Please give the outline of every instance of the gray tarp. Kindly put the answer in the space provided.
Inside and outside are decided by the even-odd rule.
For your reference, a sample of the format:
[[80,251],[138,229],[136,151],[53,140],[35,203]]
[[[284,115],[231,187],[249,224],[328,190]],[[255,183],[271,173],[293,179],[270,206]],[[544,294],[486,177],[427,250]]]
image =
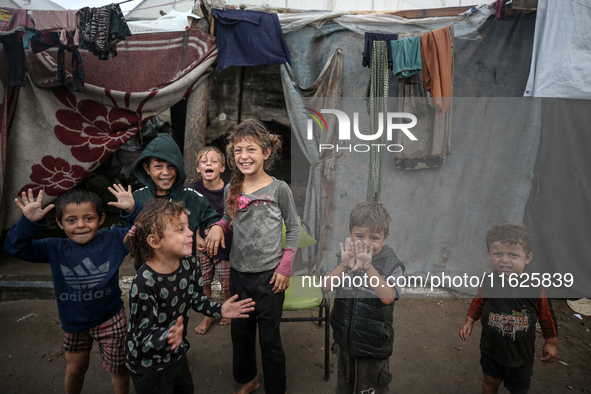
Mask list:
[[537,0],[537,16],[532,59],[529,77],[524,95],[536,97],[591,99],[591,66],[591,40],[589,40],[589,26],[591,26],[591,4],[587,1],[571,1]]
[[[381,201],[392,214],[391,236],[388,242],[406,265],[408,274],[482,275],[483,271],[490,271],[484,239],[487,231],[493,224],[523,222],[536,168],[536,179],[548,179],[558,190],[569,190],[570,182],[550,177],[538,163],[551,153],[539,148],[542,131],[542,100],[522,97],[530,64],[535,22],[535,13],[499,21],[493,16],[480,25],[464,20],[455,22],[454,59],[454,94],[451,151],[445,167],[405,172],[394,167],[392,156],[385,154]],[[285,35],[292,55],[291,73],[283,73],[285,93],[293,129],[306,143],[305,110],[297,107],[300,98],[290,87],[297,83],[306,86],[316,81],[331,55],[338,49],[343,52],[343,73],[341,107],[363,112],[355,99],[365,96],[370,70],[361,66],[361,54],[363,50],[363,31],[398,33],[430,30],[429,25],[369,24],[355,23],[355,31],[344,28],[342,24],[327,22],[320,26],[299,28]],[[322,235],[320,219],[307,209],[304,219],[313,224],[312,231],[316,238],[329,237],[329,247],[324,260],[320,254],[316,264],[326,270],[334,265],[338,245],[347,235],[348,216],[352,207],[366,198],[369,154],[345,152],[335,159],[335,188],[333,193],[335,208],[329,235]],[[556,270],[556,261],[548,263],[541,252],[547,245],[548,237],[556,236],[570,225],[553,217],[554,231],[540,233],[532,228],[535,258],[529,268],[529,272],[566,272],[574,269],[562,260],[560,270]],[[554,242],[552,256],[559,255],[566,249],[582,259],[588,255],[585,237],[586,232],[579,233],[573,243]],[[570,200],[575,206],[588,204],[589,198],[584,189],[579,188]],[[558,196],[545,194],[543,209],[559,209]],[[532,216],[527,219],[530,226],[536,226],[543,214],[534,211],[530,200]],[[588,288],[591,276],[583,274],[578,283],[580,289]],[[544,131],[544,138],[557,138],[560,128]],[[392,77],[389,96],[396,96],[396,80]],[[454,287],[474,294],[475,287],[462,285]],[[560,154],[569,160],[566,147]],[[321,205],[316,191],[316,209]],[[293,163],[298,170],[305,163]],[[443,27],[435,23],[432,29]],[[364,142],[351,140],[350,144]]]

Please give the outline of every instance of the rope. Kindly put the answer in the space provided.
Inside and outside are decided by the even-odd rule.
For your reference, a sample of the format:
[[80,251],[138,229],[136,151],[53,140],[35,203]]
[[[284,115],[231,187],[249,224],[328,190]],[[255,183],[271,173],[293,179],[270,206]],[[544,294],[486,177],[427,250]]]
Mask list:
[[[370,68],[369,105],[370,125],[370,134],[376,134],[379,128],[379,117],[382,116],[383,124],[384,128],[386,123],[385,118],[387,110],[388,84],[388,79],[389,75],[387,53],[387,42],[383,41],[374,41],[372,49]],[[379,202],[381,189],[382,169],[384,150],[375,147],[371,147],[370,152],[369,175],[368,180],[367,201],[372,201]],[[375,143],[384,144],[385,140],[384,132]]]

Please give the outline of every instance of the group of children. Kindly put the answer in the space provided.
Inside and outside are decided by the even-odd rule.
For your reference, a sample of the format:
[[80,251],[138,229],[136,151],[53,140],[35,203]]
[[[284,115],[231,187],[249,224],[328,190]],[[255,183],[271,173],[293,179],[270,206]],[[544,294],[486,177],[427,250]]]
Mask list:
[[[80,393],[94,340],[98,342],[104,368],[110,372],[115,393],[129,393],[129,375],[137,393],[193,393],[194,387],[186,354],[189,346],[186,336],[191,309],[205,315],[194,331],[204,335],[214,320],[221,317],[221,325],[231,324],[234,379],[240,384],[239,393],[252,393],[260,387],[256,359],[256,332],[258,327],[265,393],[286,393],[286,364],[279,326],[300,231],[293,197],[287,184],[270,176],[267,172],[281,149],[281,138],[268,132],[261,122],[249,119],[236,127],[229,137],[227,150],[233,178],[227,183],[219,176],[225,169],[225,156],[218,148],[206,147],[198,155],[197,170],[202,179],[186,187],[182,153],[169,135],[161,135],[150,143],[135,164],[135,173],[145,186],[135,192],[118,185],[108,188],[117,200],[108,204],[121,209],[122,226],[98,232],[105,218],[99,196],[84,190],[70,190],[44,209],[42,190],[36,198],[30,190],[14,201],[24,214],[6,235],[5,251],[23,260],[50,264],[60,319],[65,333],[62,345],[67,361],[65,383],[67,393]],[[335,266],[326,276],[367,276],[375,286],[338,288],[330,317],[338,363],[336,393],[388,392],[392,377],[388,363],[393,351],[393,308],[401,289],[387,285],[386,280],[404,275],[405,266],[386,243],[391,217],[381,203],[358,203],[351,213],[348,234]],[[540,320],[545,341],[542,362],[556,360],[556,322],[543,289],[525,298],[487,298],[487,289],[481,287],[459,332],[463,341],[470,337],[474,321],[482,316],[483,327],[481,345],[484,392],[496,392],[502,381],[512,393],[527,392],[532,370],[536,319]],[[520,273],[532,258],[529,238],[522,225],[494,226],[487,239],[487,254],[496,270],[503,274]],[[127,253],[134,258],[137,271],[129,293],[129,318],[125,315],[117,273]],[[494,325],[494,314],[510,316],[517,309],[526,316],[529,323],[519,325],[520,335],[507,335],[507,326],[500,330]],[[36,239],[49,223],[45,216],[55,205],[57,225],[65,231],[67,238]],[[217,270],[226,301],[221,305],[211,299],[211,282]],[[282,239],[283,225],[286,233],[284,246]]]

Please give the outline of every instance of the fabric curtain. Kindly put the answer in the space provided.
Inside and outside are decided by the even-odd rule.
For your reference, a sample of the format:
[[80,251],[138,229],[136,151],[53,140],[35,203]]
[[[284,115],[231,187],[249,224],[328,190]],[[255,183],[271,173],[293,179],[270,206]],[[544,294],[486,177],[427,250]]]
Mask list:
[[292,134],[303,151],[304,155],[310,166],[306,192],[303,220],[309,224],[312,236],[318,241],[316,245],[303,249],[303,260],[306,266],[302,271],[311,270],[317,275],[324,262],[329,245],[332,222],[332,217],[335,207],[334,201],[335,171],[337,155],[326,151],[320,153],[318,148],[320,144],[336,144],[337,136],[334,119],[329,118],[326,132],[316,132],[312,141],[307,139],[307,122],[309,118],[305,115],[304,108],[320,109],[325,108],[338,108],[342,90],[342,50],[336,49],[320,73],[317,79],[311,85],[303,86],[297,81],[294,71],[289,64],[281,64],[281,74],[287,107],[292,127]]
[[214,38],[195,28],[185,32],[157,33],[133,36],[118,45],[118,56],[108,61],[100,61],[88,52],[82,52],[86,69],[85,92],[71,91],[71,70],[67,70],[67,84],[63,85],[57,81],[56,49],[27,55],[26,61],[29,72],[26,86],[21,88],[18,100],[4,100],[4,114],[15,105],[14,119],[2,118],[12,122],[12,127],[3,128],[2,159],[6,161],[6,171],[2,172],[2,208],[4,215],[4,228],[10,227],[21,214],[12,200],[22,191],[32,188],[36,194],[43,189],[45,194],[44,203],[48,203],[83,180],[141,128],[150,118],[164,111],[187,95],[212,72],[212,67],[217,55]]

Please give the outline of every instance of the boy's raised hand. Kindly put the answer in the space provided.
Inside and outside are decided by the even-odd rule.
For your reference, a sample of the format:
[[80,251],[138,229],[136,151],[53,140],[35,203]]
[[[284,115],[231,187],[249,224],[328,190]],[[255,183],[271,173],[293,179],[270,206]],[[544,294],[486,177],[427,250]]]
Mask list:
[[43,194],[43,190],[40,190],[36,200],[33,195],[33,192],[31,188],[29,188],[27,193],[23,192],[21,196],[22,202],[16,197],[15,202],[26,218],[33,222],[36,222],[44,218],[47,213],[56,205],[50,204],[43,209],[42,206]]
[[109,187],[108,186],[108,190],[117,198],[117,202],[108,202],[108,205],[116,207],[127,212],[127,213],[131,213],[135,205],[135,201],[133,197],[131,185],[128,186],[127,190],[120,184],[113,184],[113,188]]
[[343,266],[348,270],[352,270],[355,265],[355,256],[353,243],[350,238],[346,238],[345,247],[343,247],[343,243],[340,243],[341,255],[341,259]]
[[167,337],[167,343],[171,346],[171,350],[173,350],[180,346],[182,342],[183,338],[183,331],[184,329],[183,318],[181,315],[177,320],[176,324],[171,328]]
[[246,313],[254,310],[255,302],[250,298],[239,301],[236,301],[238,297],[238,294],[235,294],[223,303],[221,310],[222,317],[229,318],[246,318],[250,316]]
[[357,270],[359,269],[368,270],[372,266],[372,262],[373,246],[369,245],[366,241],[362,241],[358,240],[355,244],[355,257]]

